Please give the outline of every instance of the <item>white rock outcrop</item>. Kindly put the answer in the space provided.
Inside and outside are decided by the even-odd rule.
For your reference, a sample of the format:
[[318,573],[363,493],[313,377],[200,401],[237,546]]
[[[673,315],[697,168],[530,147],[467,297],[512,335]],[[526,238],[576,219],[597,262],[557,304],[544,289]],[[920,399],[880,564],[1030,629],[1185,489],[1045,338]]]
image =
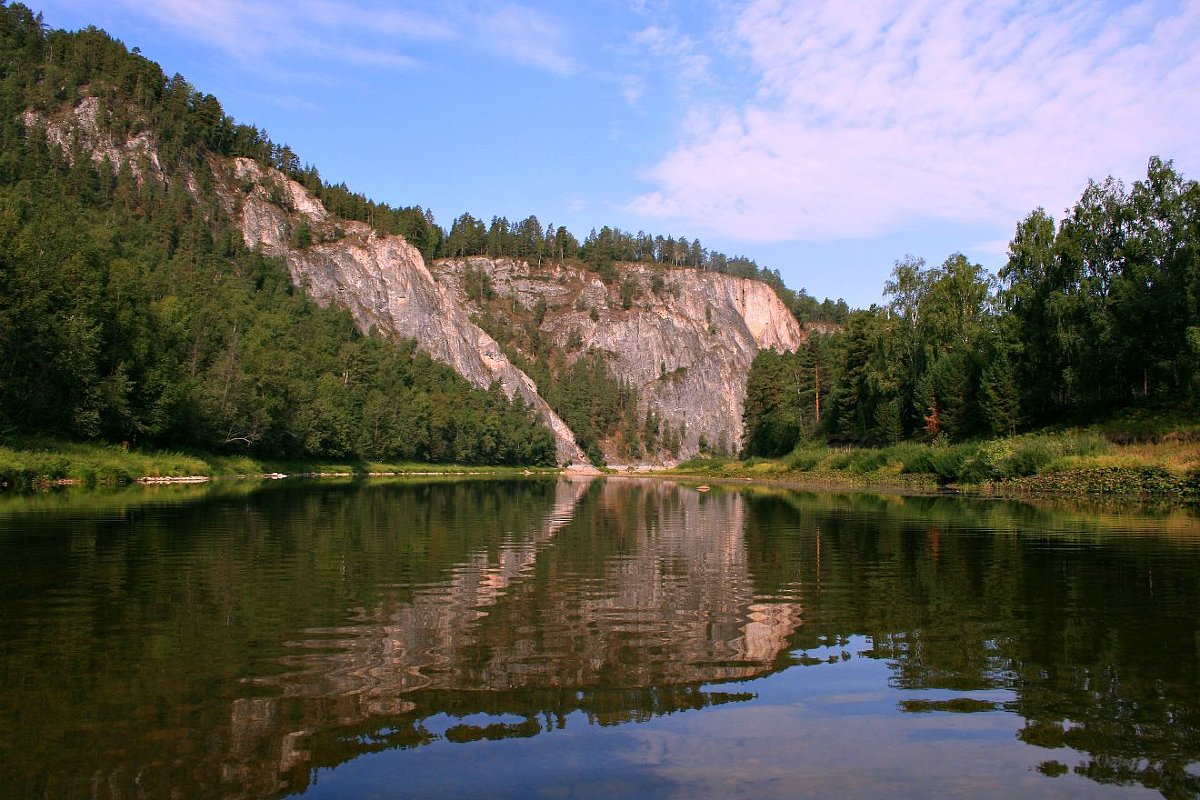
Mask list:
[[[565,464],[588,461],[576,443],[574,434],[538,393],[533,380],[511,363],[494,339],[472,322],[456,294],[436,282],[419,251],[400,236],[381,236],[362,223],[339,221],[342,234],[338,240],[301,248],[290,245],[291,227],[301,219],[320,235],[330,230],[330,218],[323,206],[296,183],[247,159],[234,159],[234,176],[240,184],[254,187],[237,203],[229,203],[239,216],[245,244],[286,260],[292,279],[320,303],[335,303],[348,309],[364,333],[372,328],[400,337],[415,339],[419,347],[453,368],[476,386],[487,387],[497,381],[508,397],[520,396],[540,413],[555,436],[558,462]],[[272,183],[288,199],[293,215],[272,201]]]
[[605,286],[594,274],[573,266],[555,264],[538,269],[520,260],[477,258],[438,261],[432,269],[442,283],[454,287],[459,304],[470,305],[462,284],[467,270],[488,274],[495,292],[532,308],[542,297],[553,310],[543,322],[542,330],[563,348],[575,330],[582,339],[581,351],[593,348],[609,353],[613,373],[632,382],[638,391],[643,415],[650,408],[673,427],[684,431],[680,458],[697,454],[702,438],[712,449],[739,450],[743,433],[742,414],[749,364],[760,349],[794,350],[806,341],[806,333],[770,287],[761,282],[707,271],[628,264],[621,267],[622,280],[634,280],[638,297],[625,310],[618,285]]

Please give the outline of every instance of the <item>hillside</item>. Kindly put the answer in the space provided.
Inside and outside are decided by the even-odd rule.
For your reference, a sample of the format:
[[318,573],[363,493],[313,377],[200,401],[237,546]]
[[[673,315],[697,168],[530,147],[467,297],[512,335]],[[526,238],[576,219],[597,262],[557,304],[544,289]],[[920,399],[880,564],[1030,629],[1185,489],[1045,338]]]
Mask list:
[[[239,222],[246,245],[285,259],[294,282],[319,301],[349,308],[361,330],[375,329],[415,340],[419,346],[481,388],[497,382],[503,391],[537,409],[555,435],[559,462],[665,460],[687,457],[710,447],[729,453],[740,447],[745,379],[756,351],[764,347],[795,349],[805,337],[799,325],[771,288],[757,281],[693,269],[619,265],[620,281],[609,284],[580,265],[550,260],[537,267],[523,260],[479,258],[439,260],[431,265],[401,235],[381,236],[363,224],[336,219],[298,183],[244,158],[214,167],[229,214]],[[621,385],[625,395],[586,415],[566,396],[571,382],[587,390],[587,380],[572,370],[581,361],[594,363],[603,383]],[[522,351],[510,331],[523,328],[530,343]],[[603,400],[594,385],[590,396],[579,399],[594,406]],[[292,234],[301,228],[309,232],[303,244]],[[469,287],[474,280],[489,287],[487,292]],[[570,426],[557,412],[577,417]],[[251,185],[248,192],[237,193],[236,185]],[[598,431],[572,430],[591,425]]]
[[253,128],[233,123],[216,102],[94,29],[72,34],[45,30],[27,9],[13,4],[0,14],[4,53],[0,227],[6,258],[0,306],[0,349],[11,355],[0,369],[0,437],[33,434],[299,457],[452,460],[477,463],[670,462],[704,451],[732,452],[740,446],[745,378],[757,350],[796,348],[805,334],[776,289],[753,279],[674,265],[586,261],[588,246],[554,259],[472,258],[436,259],[444,234],[421,209],[393,209],[320,182],[315,170]]

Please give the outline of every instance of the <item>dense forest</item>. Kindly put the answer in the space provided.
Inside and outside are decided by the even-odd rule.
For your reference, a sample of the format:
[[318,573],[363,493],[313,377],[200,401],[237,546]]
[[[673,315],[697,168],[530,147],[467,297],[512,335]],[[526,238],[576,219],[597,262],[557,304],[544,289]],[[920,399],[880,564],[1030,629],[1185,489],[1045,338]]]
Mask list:
[[[285,166],[294,156],[252,128],[233,124],[217,103],[95,29],[72,34],[46,30],[30,10],[14,4],[0,9],[0,283],[0,439],[35,435],[282,456],[531,464],[555,463],[555,442],[537,414],[495,388],[481,391],[413,347],[359,334],[346,311],[320,308],[292,287],[285,265],[246,248],[217,198],[205,160],[209,153],[246,155]],[[137,178],[130,164],[94,163],[75,142],[69,153],[28,132],[22,120],[27,109],[50,114],[88,94],[112,111],[111,123],[120,139],[152,130],[166,179]],[[331,206],[396,230],[425,222],[425,214],[383,208],[334,187],[322,193]]]
[[746,399],[744,452],[748,455],[778,456],[808,438],[881,445],[912,437],[935,441],[1010,434],[1029,428],[1098,418],[1135,405],[1188,406],[1200,392],[1200,184],[1179,175],[1171,162],[1152,157],[1145,177],[1128,188],[1114,179],[1091,183],[1059,224],[1040,208],[1017,225],[1006,263],[995,277],[957,253],[935,268],[912,256],[897,263],[884,289],[887,305],[851,313],[838,333],[815,337],[797,354],[761,353],[752,366]]

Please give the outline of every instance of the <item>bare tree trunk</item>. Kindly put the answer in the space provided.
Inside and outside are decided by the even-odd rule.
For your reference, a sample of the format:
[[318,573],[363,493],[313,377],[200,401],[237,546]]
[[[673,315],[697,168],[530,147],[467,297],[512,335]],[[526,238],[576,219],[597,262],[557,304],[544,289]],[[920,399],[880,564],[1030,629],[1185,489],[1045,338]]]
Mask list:
[[819,426],[821,419],[820,384],[820,377],[819,364],[814,355],[814,369],[815,389],[814,393],[815,413],[816,424]]

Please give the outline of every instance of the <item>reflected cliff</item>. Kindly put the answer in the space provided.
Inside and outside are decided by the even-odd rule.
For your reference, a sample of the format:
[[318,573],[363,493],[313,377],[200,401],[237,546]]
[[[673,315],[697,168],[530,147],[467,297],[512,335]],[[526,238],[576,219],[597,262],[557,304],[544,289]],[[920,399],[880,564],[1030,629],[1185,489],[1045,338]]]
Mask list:
[[562,727],[573,713],[595,724],[615,724],[753,698],[747,691],[718,691],[705,684],[751,678],[780,666],[802,614],[798,603],[757,596],[743,533],[749,506],[738,493],[706,494],[655,480],[551,480],[271,486],[259,491],[187,495],[187,503],[111,501],[106,513],[59,514],[25,508],[0,519],[0,547],[23,574],[8,585],[3,634],[11,649],[0,720],[29,738],[0,762],[0,785],[30,788],[29,796],[93,796],[99,787],[135,787],[154,795],[186,782],[191,797],[255,797],[303,790],[316,770],[380,748],[529,736]]
[[[455,777],[484,777],[522,744],[531,764],[578,745],[586,762],[601,733],[634,737],[680,720],[698,735],[679,737],[665,753],[689,766],[671,774],[675,795],[690,795],[687,778],[750,769],[722,763],[722,720],[749,719],[754,758],[782,775],[790,766],[812,777],[838,760],[872,761],[862,750],[863,724],[900,759],[878,786],[861,771],[859,790],[885,795],[901,765],[923,781],[941,766],[907,749],[914,726],[1001,731],[966,774],[1017,766],[991,776],[1002,784],[1032,776],[1034,793],[1087,794],[1069,781],[1153,789],[1170,798],[1200,796],[1200,523],[1194,510],[1077,508],[1005,501],[795,492],[747,487],[703,493],[664,481],[610,478],[316,483],[221,486],[31,499],[0,505],[0,792],[5,798],[173,797],[263,797],[305,792],[331,767],[353,768],[362,754],[385,751],[405,776],[421,775],[430,797]],[[663,777],[655,757],[613,766],[635,790]],[[792,735],[811,730],[826,695],[839,699],[823,713],[819,748]],[[869,717],[839,704],[857,693],[875,700]],[[938,741],[941,759],[968,736]]]
[[[414,746],[441,739],[458,742],[528,736],[565,726],[567,716],[579,710],[593,723],[613,724],[751,698],[751,693],[711,691],[701,684],[751,678],[771,670],[786,654],[788,640],[802,620],[798,603],[756,601],[744,538],[746,502],[739,494],[706,495],[665,482],[632,479],[599,481],[561,479],[556,485],[553,505],[537,525],[490,551],[473,551],[453,566],[444,580],[418,587],[407,598],[384,593],[373,606],[352,609],[353,624],[329,628],[311,628],[287,643],[286,672],[254,680],[278,698],[237,701],[230,723],[243,750],[279,752],[279,773],[291,772],[290,787],[302,786],[313,752],[306,742],[315,735],[322,741],[320,766],[380,747]],[[281,709],[301,701],[319,709],[337,709],[287,731],[280,730]],[[483,721],[455,724],[438,733],[429,731],[427,717],[484,715]],[[506,715],[519,721],[496,722]]]

